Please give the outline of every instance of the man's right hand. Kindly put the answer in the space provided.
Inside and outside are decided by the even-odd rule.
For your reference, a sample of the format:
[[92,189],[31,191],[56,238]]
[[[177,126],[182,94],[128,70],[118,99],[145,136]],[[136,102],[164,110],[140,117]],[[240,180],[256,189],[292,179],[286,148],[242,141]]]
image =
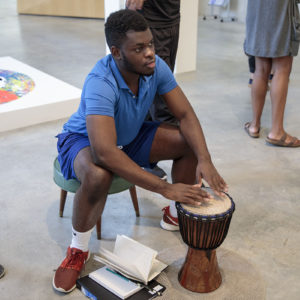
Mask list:
[[191,185],[180,183],[177,183],[173,184],[168,184],[164,192],[162,192],[162,195],[168,199],[192,205],[201,205],[201,202],[203,202],[211,198],[212,198],[212,196],[204,190],[202,189],[200,184]]
[[143,6],[145,0],[126,0],[126,8],[133,10],[141,10]]

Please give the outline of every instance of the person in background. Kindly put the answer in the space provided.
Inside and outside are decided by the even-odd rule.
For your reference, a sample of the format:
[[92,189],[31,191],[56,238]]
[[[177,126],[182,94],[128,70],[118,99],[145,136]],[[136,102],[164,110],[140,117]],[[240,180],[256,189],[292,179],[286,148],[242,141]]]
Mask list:
[[252,121],[245,124],[244,128],[250,137],[257,138],[260,136],[260,123],[265,101],[268,85],[269,75],[272,69],[274,73],[270,90],[272,109],[272,125],[265,142],[269,144],[284,147],[300,147],[300,140],[287,133],[284,129],[284,114],[287,97],[289,78],[292,69],[293,57],[298,54],[300,35],[300,25],[299,12],[297,4],[298,0],[291,0],[287,1],[277,0],[253,0],[248,1],[246,22],[246,37],[244,45],[244,50],[247,55],[255,56],[255,70],[251,92],[253,116]]
[[249,77],[248,86],[251,87],[252,87],[253,80],[255,69],[255,57],[253,56],[248,56],[248,60],[249,72],[250,73]]
[[[126,9],[111,13],[105,24],[105,35],[111,54],[98,61],[87,77],[82,92],[81,101],[78,109],[63,126],[62,132],[57,136],[58,160],[65,179],[77,178],[81,184],[74,197],[72,223],[72,242],[68,248],[66,257],[56,271],[52,283],[55,290],[66,293],[71,292],[76,286],[76,281],[89,256],[88,246],[92,230],[103,211],[114,173],[136,185],[153,192],[158,193],[170,200],[198,206],[212,196],[200,187],[203,178],[218,195],[229,189],[212,162],[201,126],[188,100],[178,85],[168,65],[155,53],[152,34],[146,21],[142,15],[134,11]],[[179,127],[159,122],[145,122],[145,118],[157,92],[162,96],[175,117],[179,120]],[[172,160],[172,184],[167,182],[144,170],[143,167],[155,166],[160,160]],[[168,220],[162,220],[166,227],[178,230],[178,224]]]
[[0,278],[2,278],[4,276],[5,272],[5,271],[4,267],[0,264]]
[[[136,10],[144,16],[151,30],[154,39],[155,53],[164,60],[173,72],[174,72],[175,63],[178,45],[180,18],[180,0],[126,0],[126,7],[129,9]],[[165,122],[169,124],[177,126],[178,122],[172,113],[171,113],[162,97],[160,95],[156,94],[153,104],[150,108],[147,120]],[[146,169],[148,171],[164,180],[167,180],[167,175],[165,171],[158,166],[156,166],[152,169]]]
[[[249,72],[250,73],[249,78],[248,85],[251,89],[253,81],[253,80],[255,69],[255,57],[253,56],[248,56],[248,60]],[[270,89],[270,85],[273,77],[273,72],[272,70],[269,76],[268,89],[268,90]]]

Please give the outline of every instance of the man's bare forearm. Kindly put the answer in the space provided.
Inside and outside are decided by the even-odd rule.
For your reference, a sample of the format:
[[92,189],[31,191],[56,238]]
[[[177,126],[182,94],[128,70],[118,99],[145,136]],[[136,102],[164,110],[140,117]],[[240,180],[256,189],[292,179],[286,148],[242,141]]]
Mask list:
[[132,160],[121,150],[117,147],[114,147],[114,149],[104,151],[100,154],[92,150],[92,154],[95,164],[112,172],[116,174],[130,182],[145,189],[164,195],[166,190],[170,184],[162,180],[156,176],[144,170],[139,166]]
[[206,160],[211,162],[211,158],[208,150],[203,132],[200,124],[194,112],[191,107],[191,110],[185,114],[185,115],[180,121],[180,130],[182,134],[193,151],[199,161]]

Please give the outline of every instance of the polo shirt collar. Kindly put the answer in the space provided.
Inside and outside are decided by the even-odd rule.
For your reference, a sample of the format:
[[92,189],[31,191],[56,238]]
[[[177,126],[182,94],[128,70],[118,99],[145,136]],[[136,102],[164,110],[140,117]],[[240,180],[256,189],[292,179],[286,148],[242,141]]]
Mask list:
[[[127,89],[130,90],[124,79],[119,70],[117,66],[113,57],[111,55],[111,64],[110,62],[111,69],[116,80],[119,86],[119,88],[123,89]],[[152,76],[146,76],[140,75],[140,78],[143,79],[144,82],[147,82],[150,78]]]

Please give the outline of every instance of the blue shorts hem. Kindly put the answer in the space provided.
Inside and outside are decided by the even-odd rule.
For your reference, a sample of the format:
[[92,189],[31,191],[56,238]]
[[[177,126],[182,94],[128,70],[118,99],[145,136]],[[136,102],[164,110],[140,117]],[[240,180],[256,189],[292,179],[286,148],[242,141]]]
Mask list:
[[[90,146],[90,142],[87,136],[82,134],[76,133],[64,132],[66,133],[61,133],[56,136],[58,139],[57,144],[58,156],[58,160],[60,164],[62,173],[65,179],[77,179],[74,169],[74,161],[79,152],[83,149]],[[144,168],[154,168],[157,163],[150,163],[149,161],[152,144],[157,130],[161,122],[144,122],[138,134],[134,140],[129,144],[120,148],[130,157],[130,158],[140,166]]]

